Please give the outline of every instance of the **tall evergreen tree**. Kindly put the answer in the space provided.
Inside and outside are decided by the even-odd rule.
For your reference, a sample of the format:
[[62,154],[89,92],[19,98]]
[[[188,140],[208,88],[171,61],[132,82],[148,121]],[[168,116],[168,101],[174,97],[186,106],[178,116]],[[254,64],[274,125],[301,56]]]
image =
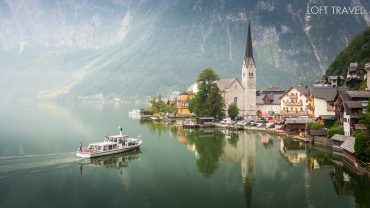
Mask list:
[[219,78],[217,74],[211,69],[207,68],[199,74],[197,79],[198,91],[194,98],[190,101],[189,107],[190,111],[195,113],[197,117],[204,116],[212,116],[218,118],[225,116],[223,111],[225,104],[220,91],[216,83]]

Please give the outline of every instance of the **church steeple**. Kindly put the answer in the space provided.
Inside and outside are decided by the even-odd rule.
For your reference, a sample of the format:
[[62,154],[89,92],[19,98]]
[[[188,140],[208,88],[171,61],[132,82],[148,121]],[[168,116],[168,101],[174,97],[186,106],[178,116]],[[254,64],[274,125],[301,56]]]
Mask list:
[[252,39],[250,26],[250,22],[249,21],[248,30],[247,41],[246,45],[245,54],[244,60],[245,58],[246,63],[249,63],[249,60],[252,60],[254,64],[253,52],[252,41]]
[[256,103],[256,67],[253,55],[252,41],[251,28],[250,23],[249,21],[247,36],[247,40],[244,59],[243,58],[242,75],[242,83],[244,90],[244,110],[243,114],[246,115],[255,115],[257,110]]

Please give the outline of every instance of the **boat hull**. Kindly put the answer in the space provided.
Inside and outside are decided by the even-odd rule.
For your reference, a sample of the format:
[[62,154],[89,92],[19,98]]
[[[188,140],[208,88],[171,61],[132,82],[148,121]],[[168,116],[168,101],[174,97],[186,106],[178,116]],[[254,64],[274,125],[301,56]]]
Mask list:
[[120,149],[110,150],[102,152],[82,152],[78,151],[76,154],[76,156],[83,158],[90,158],[104,156],[109,155],[126,152],[136,149],[140,148],[142,141],[140,141],[137,145],[133,145],[128,147],[125,147]]

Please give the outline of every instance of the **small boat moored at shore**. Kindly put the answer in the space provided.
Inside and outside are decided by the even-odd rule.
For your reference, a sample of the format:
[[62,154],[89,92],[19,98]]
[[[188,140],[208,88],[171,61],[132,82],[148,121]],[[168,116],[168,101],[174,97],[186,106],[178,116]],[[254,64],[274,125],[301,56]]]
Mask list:
[[138,135],[138,138],[132,138],[127,135],[122,135],[122,128],[118,127],[120,128],[120,135],[108,136],[105,137],[105,141],[101,142],[91,143],[86,147],[82,147],[82,141],[80,147],[77,151],[76,155],[79,157],[84,158],[89,158],[120,153],[129,151],[135,149],[140,148],[142,141]]

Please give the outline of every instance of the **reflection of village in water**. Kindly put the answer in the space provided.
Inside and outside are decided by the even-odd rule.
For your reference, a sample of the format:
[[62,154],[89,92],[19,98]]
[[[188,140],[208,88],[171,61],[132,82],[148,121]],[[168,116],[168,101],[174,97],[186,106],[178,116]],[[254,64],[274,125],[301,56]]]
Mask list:
[[262,170],[264,175],[274,176],[279,170],[278,164],[274,159],[280,155],[292,168],[304,167],[302,179],[307,181],[311,180],[309,174],[319,174],[323,173],[328,174],[331,181],[335,188],[337,195],[341,196],[346,195],[355,197],[356,202],[360,200],[359,204],[370,204],[368,194],[370,190],[370,186],[369,181],[366,177],[358,176],[343,164],[341,154],[332,151],[327,149],[318,147],[299,141],[261,132],[256,132],[250,133],[243,131],[235,131],[216,129],[184,129],[180,127],[169,127],[160,123],[146,122],[142,123],[148,125],[151,130],[160,134],[168,132],[173,136],[177,138],[179,143],[186,145],[188,150],[193,152],[197,160],[197,166],[199,171],[203,176],[208,177],[212,175],[217,169],[220,162],[224,162],[228,164],[241,166],[241,175],[243,183],[246,203],[247,207],[251,207],[252,191],[256,178],[257,174],[257,165],[261,167],[258,170]]
[[87,159],[80,163],[80,167],[81,175],[83,172],[83,166],[96,167],[100,167],[110,169],[116,169],[121,170],[124,168],[128,167],[130,161],[135,160],[140,160],[141,152],[140,150],[133,150],[133,151],[116,154],[112,155],[93,158]]

